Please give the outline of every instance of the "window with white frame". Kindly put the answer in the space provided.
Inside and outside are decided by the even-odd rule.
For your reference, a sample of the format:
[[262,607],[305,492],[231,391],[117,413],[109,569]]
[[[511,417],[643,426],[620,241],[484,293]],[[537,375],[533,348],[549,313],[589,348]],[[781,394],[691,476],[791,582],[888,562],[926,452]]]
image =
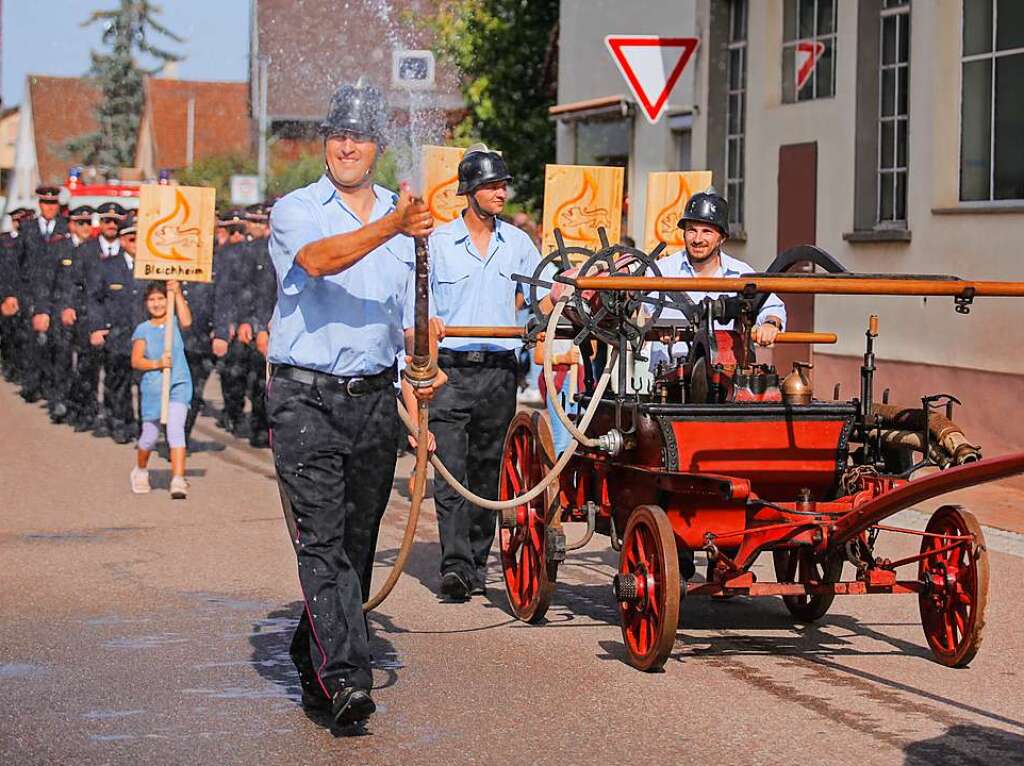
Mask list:
[[881,223],[906,223],[907,178],[908,171],[910,0],[883,0],[880,23],[879,142],[878,161],[878,198],[877,221]]
[[1024,98],[1020,97],[1024,89],[1024,3],[1019,0],[963,0],[960,183],[960,200],[967,201],[1024,200]]
[[730,7],[728,49],[727,129],[726,138],[726,195],[729,201],[730,224],[741,229],[744,222],[745,134],[747,59],[747,0],[731,0]]
[[836,70],[837,0],[785,0],[783,27],[782,98],[785,103],[835,96]]

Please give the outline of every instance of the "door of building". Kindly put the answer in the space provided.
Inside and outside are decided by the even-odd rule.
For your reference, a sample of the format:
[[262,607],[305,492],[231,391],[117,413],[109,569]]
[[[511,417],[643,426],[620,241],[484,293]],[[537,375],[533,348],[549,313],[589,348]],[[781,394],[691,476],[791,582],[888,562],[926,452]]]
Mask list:
[[[816,245],[817,159],[817,142],[782,145],[779,150],[778,178],[777,253],[798,245]],[[810,331],[814,329],[814,295],[787,295],[782,296],[787,308],[787,329],[795,331]],[[812,347],[805,345],[783,345],[775,348],[773,358],[780,375],[788,374],[795,360],[812,362]],[[791,270],[808,272],[814,270],[808,261]]]

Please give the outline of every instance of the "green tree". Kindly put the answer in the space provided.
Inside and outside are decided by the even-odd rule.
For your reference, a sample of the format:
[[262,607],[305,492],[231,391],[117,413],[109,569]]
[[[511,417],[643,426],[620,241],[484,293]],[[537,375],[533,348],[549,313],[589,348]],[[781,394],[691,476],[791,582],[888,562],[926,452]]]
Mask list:
[[[161,12],[161,8],[148,0],[119,0],[118,8],[93,12],[81,26],[103,25],[102,42],[110,51],[105,53],[91,52],[91,72],[102,92],[102,99],[95,112],[100,129],[70,141],[66,149],[87,164],[110,168],[133,165],[138,130],[144,103],[143,75],[155,73],[164,64],[182,59],[179,55],[157,46],[150,41],[158,34],[180,44],[184,40],[155,19]],[[139,67],[136,55],[145,55],[159,63],[152,71]]]
[[452,0],[438,14],[436,20],[437,46],[442,56],[451,61],[462,73],[462,91],[470,112],[456,131],[457,136],[477,135],[490,146],[503,151],[516,179],[517,202],[535,211],[543,199],[544,164],[555,159],[555,129],[548,116],[548,108],[555,103],[557,85],[556,80],[559,0]]
[[251,157],[231,154],[207,157],[196,161],[192,167],[175,172],[175,178],[180,184],[188,186],[207,186],[216,188],[216,202],[218,210],[226,210],[231,206],[230,187],[230,176],[238,174],[245,175],[256,174],[256,163]]

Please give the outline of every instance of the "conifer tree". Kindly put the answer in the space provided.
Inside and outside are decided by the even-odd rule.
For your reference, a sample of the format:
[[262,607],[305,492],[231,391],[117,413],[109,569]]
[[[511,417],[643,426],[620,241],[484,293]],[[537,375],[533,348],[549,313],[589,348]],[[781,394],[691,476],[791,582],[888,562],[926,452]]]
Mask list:
[[[181,56],[156,45],[150,40],[158,35],[180,44],[184,40],[156,20],[162,9],[148,0],[119,0],[116,9],[94,11],[84,23],[83,27],[99,24],[103,27],[102,41],[108,51],[91,53],[92,64],[90,72],[103,94],[96,111],[98,130],[72,140],[67,146],[68,152],[88,164],[111,168],[133,165],[138,130],[144,103],[143,77],[158,71],[164,64],[181,60]],[[153,70],[143,69],[136,58],[141,54],[160,62]]]

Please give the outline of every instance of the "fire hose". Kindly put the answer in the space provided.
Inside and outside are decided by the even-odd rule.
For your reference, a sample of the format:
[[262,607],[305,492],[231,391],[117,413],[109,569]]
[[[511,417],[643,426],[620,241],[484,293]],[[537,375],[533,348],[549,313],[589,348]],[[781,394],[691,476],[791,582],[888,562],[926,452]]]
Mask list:
[[[559,477],[580,444],[596,446],[599,441],[586,436],[584,432],[597,412],[602,397],[610,381],[616,357],[614,349],[608,364],[597,382],[591,402],[586,409],[578,427],[568,418],[555,395],[552,367],[553,342],[545,344],[544,357],[545,380],[557,414],[574,438],[547,474],[532,488],[519,496],[501,501],[484,498],[472,492],[457,480],[437,456],[429,453],[429,408],[427,400],[418,400],[416,424],[401,402],[397,402],[399,416],[406,428],[416,439],[416,454],[410,508],[401,545],[388,577],[376,593],[363,604],[364,612],[376,608],[388,597],[402,574],[413,544],[426,488],[426,467],[428,462],[454,490],[468,501],[487,510],[498,511],[523,505],[538,497]],[[437,366],[429,351],[429,332],[427,323],[428,299],[426,282],[427,266],[427,249],[425,241],[417,239],[416,244],[416,318],[415,345],[411,363],[405,371],[405,377],[413,387],[429,387],[437,376]],[[548,322],[546,337],[554,339],[556,327],[572,288],[556,303]]]

